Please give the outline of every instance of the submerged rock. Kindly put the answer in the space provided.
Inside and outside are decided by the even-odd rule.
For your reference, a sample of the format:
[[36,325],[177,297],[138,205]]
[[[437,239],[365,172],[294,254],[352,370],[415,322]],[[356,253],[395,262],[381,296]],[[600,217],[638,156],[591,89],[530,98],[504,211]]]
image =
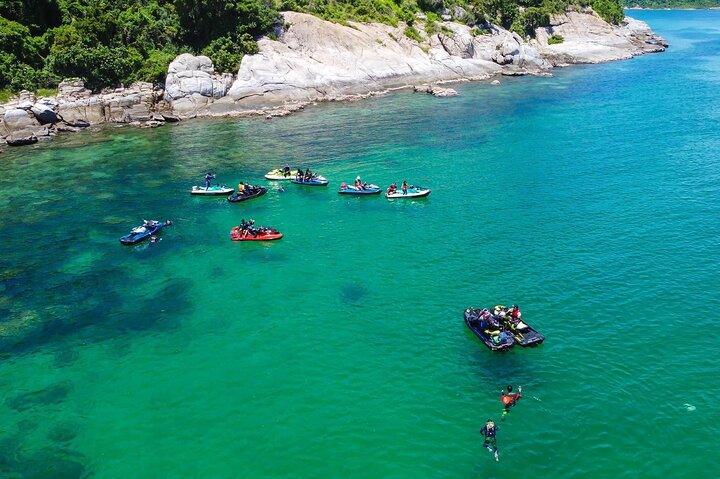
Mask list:
[[348,283],[343,286],[341,290],[341,297],[343,302],[352,304],[357,302],[364,298],[368,293],[367,289],[363,285],[355,283]]
[[18,411],[22,411],[39,406],[45,406],[58,403],[63,402],[71,389],[71,383],[67,382],[61,382],[52,385],[40,390],[22,393],[6,400],[5,402],[7,406]]

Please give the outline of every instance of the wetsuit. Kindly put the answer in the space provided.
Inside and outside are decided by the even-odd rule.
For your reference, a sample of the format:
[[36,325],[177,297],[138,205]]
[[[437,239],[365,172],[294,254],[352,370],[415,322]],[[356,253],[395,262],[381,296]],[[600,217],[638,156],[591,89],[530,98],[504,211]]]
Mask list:
[[485,437],[484,441],[483,446],[489,450],[494,453],[498,451],[496,440],[496,434],[498,429],[497,425],[489,429],[487,425],[484,425],[480,432]]
[[519,392],[502,392],[500,399],[504,406],[503,416],[509,413],[509,409],[517,403],[522,396]]

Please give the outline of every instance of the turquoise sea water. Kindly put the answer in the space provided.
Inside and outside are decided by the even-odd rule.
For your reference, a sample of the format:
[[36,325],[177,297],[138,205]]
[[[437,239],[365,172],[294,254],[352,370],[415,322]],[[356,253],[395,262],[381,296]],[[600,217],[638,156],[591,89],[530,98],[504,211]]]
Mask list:
[[[720,11],[635,11],[673,44],[666,53],[603,65],[558,70],[553,78],[507,78],[499,88],[477,83],[457,86],[461,96],[444,100],[406,92],[352,104],[322,105],[282,120],[190,121],[156,130],[111,129],[95,134],[69,135],[47,144],[5,152],[0,158],[0,478],[32,478],[494,477],[591,478],[720,476],[718,340],[714,333],[720,307]],[[253,202],[233,205],[223,199],[193,198],[186,191],[210,168],[231,185],[242,179],[266,185],[261,174],[285,161],[313,168],[332,180],[329,189],[305,189],[288,184]],[[493,354],[471,335],[461,319],[464,307],[519,302],[525,318],[548,337],[541,347]],[[434,188],[428,200],[409,202],[340,197],[335,188],[357,176],[382,185],[405,179]],[[509,383],[524,385],[526,396],[499,427],[500,463],[481,448],[479,429],[487,418],[500,418],[499,389]],[[159,244],[122,248],[116,240],[141,218],[174,219]],[[244,217],[281,229],[286,238],[271,245],[232,243],[227,234]]]

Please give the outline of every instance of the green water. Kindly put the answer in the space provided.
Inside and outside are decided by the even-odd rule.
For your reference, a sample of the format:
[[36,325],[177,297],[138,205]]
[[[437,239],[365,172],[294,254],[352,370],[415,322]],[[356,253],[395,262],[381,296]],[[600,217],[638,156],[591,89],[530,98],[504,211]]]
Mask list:
[[[714,333],[720,307],[720,128],[720,12],[635,12],[673,43],[669,52],[611,64],[559,70],[553,78],[506,78],[500,87],[476,84],[459,85],[460,96],[444,100],[405,92],[359,103],[323,105],[281,120],[191,121],[150,131],[121,128],[60,138],[52,143],[9,151],[0,156],[0,386],[0,478],[28,478],[499,477],[715,477],[720,475],[718,343]],[[492,354],[464,327],[464,307],[519,302],[525,318],[548,337],[541,347]],[[263,172],[286,162],[312,167],[331,180],[330,188],[273,187],[263,198],[242,204],[190,196],[186,191],[210,168],[231,185],[242,179],[264,185]],[[339,196],[335,188],[359,174],[378,185],[405,179],[434,188],[429,199],[403,202]],[[479,429],[487,418],[500,418],[499,389],[509,383],[524,385],[526,396],[499,427],[500,463],[481,448]],[[144,217],[175,220],[158,244],[122,248],[116,240]],[[271,244],[232,243],[227,234],[244,217],[281,229],[286,238]]]

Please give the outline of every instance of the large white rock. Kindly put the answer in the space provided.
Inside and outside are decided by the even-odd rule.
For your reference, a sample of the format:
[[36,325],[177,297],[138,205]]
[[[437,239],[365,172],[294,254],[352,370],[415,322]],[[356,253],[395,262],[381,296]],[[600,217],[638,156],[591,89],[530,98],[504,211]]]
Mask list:
[[181,54],[169,65],[165,88],[166,98],[171,101],[197,94],[208,98],[221,98],[226,94],[233,80],[233,76],[229,74],[220,75],[215,73],[212,61],[207,56],[194,56],[190,54]]
[[[540,53],[554,65],[563,65],[581,63],[597,63],[630,58],[643,53],[663,51],[667,45],[664,39],[652,33],[646,23],[627,17],[619,26],[610,25],[589,9],[585,12],[570,12],[560,15],[554,15],[551,19],[551,26],[537,30],[534,43]],[[564,39],[563,43],[548,45],[548,38],[552,35],[561,35]]]
[[[260,53],[243,57],[237,76],[217,74],[209,57],[181,54],[169,66],[164,100],[179,119],[200,116],[229,115],[271,108],[287,109],[288,105],[361,96],[397,87],[451,80],[480,79],[499,73],[518,74],[543,72],[552,67],[551,63],[584,62],[607,57],[623,58],[646,48],[646,43],[638,38],[653,34],[642,25],[631,23],[618,27],[609,25],[590,11],[586,13],[572,12],[555,18],[552,27],[539,31],[538,41],[527,42],[516,34],[494,25],[490,26],[488,33],[479,35],[466,25],[447,21],[440,24],[440,32],[429,35],[418,25],[422,41],[411,40],[404,33],[406,25],[391,26],[375,23],[342,25],[326,21],[312,15],[294,12],[283,12],[283,27],[276,31],[277,39],[263,38],[259,40]],[[547,39],[555,28],[568,37],[565,50],[548,48]],[[573,44],[588,56],[573,55]]]
[[[511,34],[504,30],[493,36],[493,41],[476,40],[467,26],[449,22],[442,24],[453,32],[433,35],[419,43],[404,36],[404,25],[393,27],[387,25],[353,23],[349,26],[328,22],[311,15],[293,12],[283,12],[285,23],[291,25],[278,40],[260,39],[260,54],[244,56],[238,76],[227,94],[240,106],[255,106],[265,103],[322,100],[423,82],[484,78],[500,71],[500,64],[512,64],[516,69],[523,68],[534,71],[550,66],[539,57],[533,46],[521,50]],[[498,62],[498,43],[512,41],[512,47],[504,50]],[[525,54],[536,62],[522,60]]]
[[37,141],[37,136],[47,135],[47,129],[41,126],[30,111],[19,108],[10,108],[5,111],[3,115],[3,122],[4,128],[7,132],[6,141],[8,145],[21,145],[33,143]]

